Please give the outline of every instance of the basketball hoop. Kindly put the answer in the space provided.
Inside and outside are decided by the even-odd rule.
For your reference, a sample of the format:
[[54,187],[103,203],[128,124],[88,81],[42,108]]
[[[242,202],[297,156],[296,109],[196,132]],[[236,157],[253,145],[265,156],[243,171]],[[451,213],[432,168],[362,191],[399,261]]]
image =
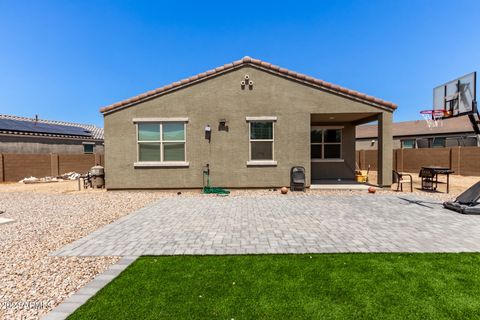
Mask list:
[[446,110],[440,109],[434,109],[432,110],[426,110],[420,111],[420,113],[426,122],[428,127],[431,129],[442,126],[443,124],[443,118],[447,116],[448,116],[448,112]]

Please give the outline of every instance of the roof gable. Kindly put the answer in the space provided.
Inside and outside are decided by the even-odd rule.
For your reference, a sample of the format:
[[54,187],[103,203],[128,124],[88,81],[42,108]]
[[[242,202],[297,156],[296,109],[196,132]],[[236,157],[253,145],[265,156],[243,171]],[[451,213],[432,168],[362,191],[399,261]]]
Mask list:
[[196,83],[202,81],[229,71],[241,68],[245,66],[249,66],[276,74],[285,78],[291,79],[326,91],[360,101],[364,103],[393,111],[397,108],[396,104],[355,91],[318,79],[280,67],[258,59],[254,59],[247,56],[242,59],[193,76],[136,96],[102,108],[100,110],[101,113],[108,113],[132,106],[138,103]]

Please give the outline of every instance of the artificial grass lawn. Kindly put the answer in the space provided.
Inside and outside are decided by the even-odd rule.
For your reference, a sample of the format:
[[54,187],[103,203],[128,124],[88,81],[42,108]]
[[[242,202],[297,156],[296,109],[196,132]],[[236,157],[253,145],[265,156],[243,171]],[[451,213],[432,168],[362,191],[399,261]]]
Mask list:
[[308,254],[301,255],[186,256],[141,257],[73,314],[67,319],[293,319],[480,319],[480,254]]

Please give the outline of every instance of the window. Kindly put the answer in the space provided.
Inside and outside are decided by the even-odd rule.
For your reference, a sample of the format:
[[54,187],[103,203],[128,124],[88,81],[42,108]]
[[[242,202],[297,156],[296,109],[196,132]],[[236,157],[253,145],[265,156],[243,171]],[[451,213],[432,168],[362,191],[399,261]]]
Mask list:
[[440,148],[445,147],[445,138],[433,138],[429,141],[431,141],[431,148]]
[[141,122],[137,124],[137,128],[138,134],[137,138],[138,144],[138,162],[180,163],[186,161],[186,150],[185,146],[186,140],[185,136],[186,122],[173,122]]
[[338,128],[328,127],[312,127],[311,132],[311,159],[315,161],[321,161],[338,160],[342,160],[342,129],[337,127]]
[[94,146],[96,146],[92,143],[84,143],[83,146],[83,153],[88,154],[94,153]]
[[274,126],[273,121],[250,121],[250,161],[274,161]]
[[413,139],[409,139],[405,140],[401,140],[401,144],[402,148],[406,149],[415,148],[415,140]]

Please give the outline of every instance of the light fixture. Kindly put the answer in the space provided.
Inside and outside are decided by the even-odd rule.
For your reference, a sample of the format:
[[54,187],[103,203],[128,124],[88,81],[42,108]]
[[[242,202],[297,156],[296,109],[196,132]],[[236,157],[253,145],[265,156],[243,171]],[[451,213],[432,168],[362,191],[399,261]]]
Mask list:
[[211,138],[211,129],[210,125],[207,124],[204,130],[205,130],[205,140],[206,138],[209,142],[210,144]]
[[219,120],[218,130],[221,131],[227,131],[228,133],[229,129],[227,125],[227,120],[225,118],[222,118],[220,119]]

